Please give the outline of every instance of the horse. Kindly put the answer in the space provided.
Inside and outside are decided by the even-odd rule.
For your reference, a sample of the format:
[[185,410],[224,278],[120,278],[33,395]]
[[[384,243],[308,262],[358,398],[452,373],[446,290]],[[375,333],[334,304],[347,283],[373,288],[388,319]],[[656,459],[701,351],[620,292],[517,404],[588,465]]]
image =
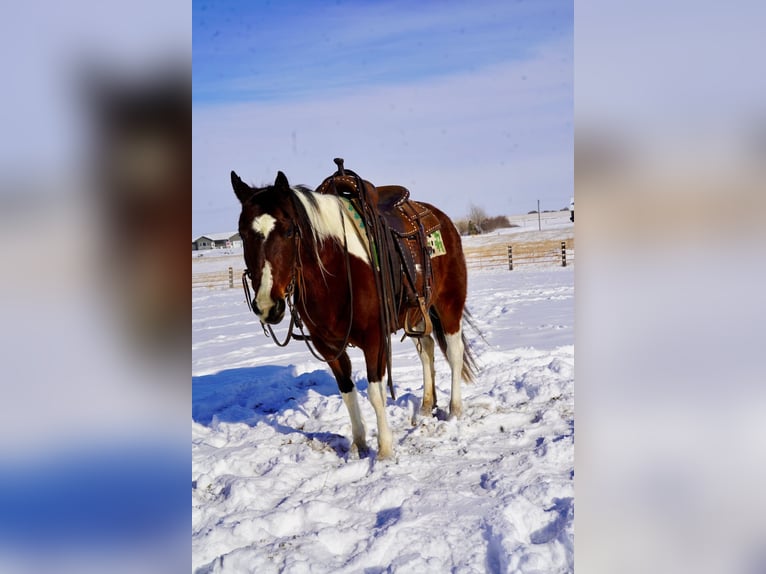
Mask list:
[[[381,312],[369,250],[354,229],[353,219],[337,195],[320,194],[305,186],[291,186],[283,172],[279,171],[273,185],[260,188],[248,185],[232,170],[230,182],[241,205],[238,228],[243,244],[244,259],[254,295],[250,306],[265,327],[282,322],[288,305],[297,313],[296,320],[304,325],[316,350],[328,364],[336,380],[351,421],[353,444],[361,456],[369,452],[356,389],[351,377],[351,364],[346,348],[349,343],[363,351],[367,370],[368,395],[377,419],[378,459],[390,458],[393,454],[392,435],[386,416],[386,396],[383,381],[388,358],[380,328]],[[433,283],[428,313],[433,326],[432,331],[451,368],[450,418],[462,415],[461,381],[471,381],[475,373],[474,361],[463,328],[463,319],[470,320],[465,306],[467,290],[467,271],[459,233],[447,215],[429,204],[422,204],[431,209],[440,222],[445,254],[431,259]],[[433,415],[436,405],[433,335],[425,334],[415,340],[423,371],[424,388],[420,413],[426,416]],[[398,324],[402,326],[406,310],[402,306]]]

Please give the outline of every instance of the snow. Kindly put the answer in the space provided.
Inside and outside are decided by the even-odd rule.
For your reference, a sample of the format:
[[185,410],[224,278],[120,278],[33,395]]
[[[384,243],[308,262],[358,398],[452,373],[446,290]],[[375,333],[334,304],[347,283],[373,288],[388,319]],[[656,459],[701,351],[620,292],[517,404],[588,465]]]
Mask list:
[[376,459],[376,427],[361,354],[356,348],[349,351],[372,454],[362,459],[351,446],[349,417],[330,371],[298,341],[281,350],[265,337],[258,321],[248,311],[240,289],[193,288],[192,561],[194,572],[500,572],[549,573],[573,571],[574,459],[574,268],[549,267],[524,270],[470,271],[468,304],[483,337],[470,329],[466,331],[481,368],[476,383],[463,385],[464,414],[460,420],[447,420],[444,410],[449,400],[450,374],[445,358],[436,357],[438,416],[424,418],[418,414],[422,392],[422,371],[414,344],[393,337],[393,373],[398,399],[388,401],[387,411],[394,437],[394,459]]

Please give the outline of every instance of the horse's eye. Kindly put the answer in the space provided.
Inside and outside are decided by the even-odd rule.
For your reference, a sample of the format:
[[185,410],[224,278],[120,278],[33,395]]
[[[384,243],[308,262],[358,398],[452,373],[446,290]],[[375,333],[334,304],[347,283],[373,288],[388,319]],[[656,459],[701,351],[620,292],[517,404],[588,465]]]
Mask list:
[[291,225],[289,225],[285,231],[285,237],[290,238],[293,236],[294,232],[294,227],[291,223]]

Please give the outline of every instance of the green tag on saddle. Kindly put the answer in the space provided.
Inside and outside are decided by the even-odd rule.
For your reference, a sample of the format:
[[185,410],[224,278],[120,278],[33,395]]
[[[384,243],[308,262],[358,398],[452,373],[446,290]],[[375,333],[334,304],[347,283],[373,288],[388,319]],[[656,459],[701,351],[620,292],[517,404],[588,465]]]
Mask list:
[[441,232],[440,230],[437,230],[427,236],[428,242],[431,249],[431,258],[446,254],[446,249],[443,242]]

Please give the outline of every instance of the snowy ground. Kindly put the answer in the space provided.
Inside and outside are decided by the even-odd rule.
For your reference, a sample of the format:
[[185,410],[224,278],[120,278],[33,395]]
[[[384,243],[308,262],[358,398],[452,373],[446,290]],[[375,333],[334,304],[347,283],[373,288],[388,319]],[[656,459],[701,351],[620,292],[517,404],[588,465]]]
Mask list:
[[[475,384],[464,386],[464,417],[458,421],[416,417],[421,395],[421,367],[412,342],[394,342],[393,372],[398,400],[388,402],[388,415],[395,438],[395,460],[360,459],[350,448],[350,422],[333,378],[322,363],[313,360],[301,342],[280,350],[266,339],[238,289],[193,289],[192,551],[194,572],[528,572],[549,573],[573,571],[574,459],[574,268],[549,267],[514,271],[474,271],[469,274],[469,306],[486,340],[468,332],[482,369]],[[350,351],[370,444],[374,447],[375,424],[360,352]],[[448,403],[449,369],[441,355],[436,361],[438,402],[442,408]]]

